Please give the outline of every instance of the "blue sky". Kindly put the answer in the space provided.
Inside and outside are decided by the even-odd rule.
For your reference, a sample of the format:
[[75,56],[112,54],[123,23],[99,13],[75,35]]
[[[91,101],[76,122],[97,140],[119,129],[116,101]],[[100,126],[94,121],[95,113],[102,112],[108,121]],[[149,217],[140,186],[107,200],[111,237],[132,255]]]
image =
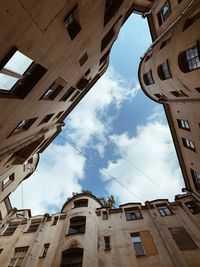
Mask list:
[[[111,51],[109,68],[97,83],[65,120],[65,126],[62,132],[58,137],[46,150],[41,156],[40,162],[36,172],[30,178],[23,182],[24,202],[24,208],[31,208],[33,214],[40,214],[46,212],[52,213],[60,210],[67,198],[71,196],[73,192],[79,192],[83,189],[92,191],[98,197],[106,197],[112,193],[115,197],[118,205],[127,202],[141,202],[158,198],[168,198],[173,201],[174,194],[178,194],[183,186],[183,181],[171,137],[162,106],[155,103],[146,97],[140,88],[137,76],[138,65],[142,56],[151,43],[147,22],[138,15],[132,15],[124,25]],[[21,187],[11,195],[13,205],[22,209],[21,196]]]

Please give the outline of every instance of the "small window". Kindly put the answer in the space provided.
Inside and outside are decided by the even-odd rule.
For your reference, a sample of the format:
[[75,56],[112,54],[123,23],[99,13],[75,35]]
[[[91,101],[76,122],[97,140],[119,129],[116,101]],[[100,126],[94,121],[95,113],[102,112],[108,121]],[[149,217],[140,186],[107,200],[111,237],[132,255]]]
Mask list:
[[82,199],[74,201],[74,208],[84,207],[88,207],[88,199]]
[[78,19],[77,4],[73,9],[66,17],[64,21],[65,28],[66,28],[71,39],[72,41],[75,38],[80,31],[81,29]]
[[141,256],[146,255],[144,247],[142,243],[142,241],[139,233],[134,233],[136,234],[131,234],[131,238],[135,251],[135,255],[137,256]]
[[194,151],[196,151],[194,142],[188,139],[184,138],[182,138],[182,140],[184,147],[185,147]]
[[190,202],[186,202],[185,204],[189,210],[190,210],[192,214],[196,214],[200,213],[200,208],[198,204],[194,201],[188,201]]
[[157,207],[157,208],[160,214],[160,215],[164,217],[165,216],[169,216],[174,214],[172,212],[168,205],[164,204],[159,204],[155,206]]
[[167,99],[166,95],[165,95],[162,93],[158,93],[153,95],[155,96],[159,99],[162,100]]
[[41,258],[45,258],[47,254],[50,244],[48,243],[46,244],[44,244],[43,251],[41,257]]
[[145,58],[145,62],[146,62],[151,58],[153,53],[151,52],[152,53],[148,53]]
[[106,48],[113,38],[114,38],[115,34],[114,25],[108,32],[103,39],[101,43],[101,52]]
[[196,88],[195,89],[199,94],[200,92],[200,87]]
[[0,249],[0,255],[2,253],[3,249]]
[[90,69],[88,69],[85,73],[84,75],[87,77],[90,73]]
[[105,250],[106,251],[111,249],[110,242],[110,236],[104,236]]
[[179,128],[190,131],[190,126],[188,121],[187,120],[177,119],[177,121]]
[[23,261],[25,257],[28,250],[28,247],[17,247],[19,248],[15,248],[15,251],[13,257],[12,257],[10,262],[8,266],[9,267],[21,267],[23,263]]
[[197,191],[200,191],[200,173],[193,170],[191,170],[191,172],[194,184]]
[[3,233],[3,236],[6,236],[13,235],[17,228],[19,224],[19,222],[13,222],[9,223],[6,229]]
[[149,85],[154,84],[153,76],[152,75],[152,71],[151,70],[149,71],[148,72],[144,74],[143,78],[146,85]]
[[70,224],[68,234],[78,234],[85,233],[86,219],[86,217],[75,217],[70,219]]
[[102,215],[103,220],[108,220],[108,212],[107,211],[103,211],[102,213],[103,217]]
[[139,209],[140,208],[127,208],[126,210],[125,208],[125,213],[126,219],[127,221],[141,219],[143,218]]
[[200,60],[199,47],[198,49],[199,44],[197,41],[197,45],[190,48],[185,51],[181,52],[178,57],[178,61],[179,67],[180,68],[182,72],[186,73],[197,69],[200,68]]
[[99,62],[99,64],[100,66],[103,62],[107,61],[108,58],[110,53],[110,48],[101,58]]
[[82,267],[83,257],[83,249],[81,248],[71,248],[62,252],[62,259],[60,267]]
[[200,12],[198,13],[192,17],[187,19],[186,20],[183,27],[182,31],[184,32],[186,30],[191,26],[194,24],[192,23],[194,23],[200,19]]
[[14,181],[14,173],[11,174],[11,175],[3,179],[2,184],[2,189],[4,190],[10,183]]
[[54,100],[59,93],[60,93],[63,88],[63,86],[55,82],[46,90],[46,91],[40,99],[45,100]]
[[78,90],[69,100],[69,102],[73,102],[77,97],[80,93]]
[[160,11],[157,15],[159,26],[161,26],[167,19],[170,15],[171,13],[171,8],[170,3],[168,0],[163,6]]
[[178,97],[188,97],[188,95],[186,94],[181,90],[177,91],[172,91],[170,92],[173,96]]
[[69,98],[76,90],[74,87],[71,87],[62,97],[59,101],[67,101]]
[[111,20],[119,9],[123,2],[123,0],[104,0],[105,2],[105,9],[104,22],[104,26]]
[[54,121],[59,119],[64,112],[65,111],[60,111],[55,117],[53,120]]
[[39,124],[39,125],[44,124],[49,122],[54,115],[55,114],[49,114],[45,116]]
[[1,211],[0,212],[0,221],[4,220],[3,219]]
[[85,88],[89,82],[89,80],[87,78],[83,77],[82,77],[76,85],[76,88],[81,91],[85,89]]
[[159,65],[157,70],[159,78],[162,80],[170,79],[172,77],[169,69],[168,61],[165,62],[160,65]]
[[171,36],[169,37],[161,43],[160,47],[160,51],[162,49],[169,43]]
[[39,226],[41,222],[41,220],[31,220],[31,222],[29,226],[27,231],[26,232],[26,233],[30,233],[35,232],[37,231]]
[[88,55],[86,51],[80,59],[79,62],[80,66],[83,66],[86,62],[88,59]]
[[56,225],[58,221],[58,216],[55,216],[53,220],[53,221],[52,225]]
[[13,135],[21,133],[27,131],[33,124],[37,119],[38,118],[33,118],[31,119],[23,120],[19,122],[19,123],[9,135],[8,137],[12,136]]

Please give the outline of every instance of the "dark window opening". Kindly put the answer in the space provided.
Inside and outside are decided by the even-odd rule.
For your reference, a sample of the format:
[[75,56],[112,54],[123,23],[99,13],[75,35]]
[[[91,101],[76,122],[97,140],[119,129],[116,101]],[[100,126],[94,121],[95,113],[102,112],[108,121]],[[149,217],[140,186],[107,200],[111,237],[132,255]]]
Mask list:
[[165,216],[169,216],[174,214],[172,212],[168,205],[164,204],[159,204],[155,206],[157,207],[157,208],[160,214],[160,215],[164,217]]
[[170,41],[170,37],[168,38],[162,42],[160,46],[160,50],[164,48],[169,42]]
[[101,65],[105,60],[106,62],[110,53],[110,48],[101,58],[99,62],[99,65]]
[[198,204],[194,201],[188,201],[190,202],[186,202],[185,204],[189,210],[190,210],[192,214],[196,214],[200,213],[200,208]]
[[54,100],[61,91],[63,88],[63,86],[54,82],[46,91],[42,96],[40,99],[45,100]]
[[59,101],[64,101],[68,100],[70,96],[74,93],[76,89],[73,87],[71,87],[62,97]]
[[8,227],[6,229],[4,233],[3,231],[3,236],[6,236],[13,235],[17,228],[19,224],[19,222],[11,222],[13,223],[9,223]]
[[111,249],[110,242],[110,236],[104,236],[105,250],[110,250]]
[[126,219],[127,221],[141,219],[143,218],[139,209],[140,208],[127,208],[126,210],[125,208],[125,213]]
[[179,128],[186,130],[189,130],[190,132],[190,126],[188,121],[187,120],[177,119],[177,121]]
[[53,120],[54,121],[60,118],[61,116],[64,112],[65,111],[60,111],[55,117]]
[[152,71],[151,70],[149,71],[148,72],[144,74],[143,78],[146,85],[149,85],[154,84],[153,76],[152,75]]
[[37,119],[38,118],[33,118],[31,119],[23,120],[19,122],[19,123],[10,134],[9,134],[7,138],[13,135],[21,133],[27,131],[33,124]]
[[53,221],[52,225],[56,225],[58,221],[58,216],[55,216],[53,220]]
[[147,54],[145,59],[145,63],[146,62],[151,58],[153,53],[152,52],[148,54]]
[[193,23],[194,23],[200,19],[200,12],[198,13],[192,17],[188,19],[186,19],[186,20],[183,27],[182,31],[184,31],[188,29],[189,27],[193,25]]
[[200,87],[196,88],[195,89],[199,94],[200,92]]
[[112,19],[119,9],[123,2],[123,0],[105,0],[105,9],[104,22],[104,26]]
[[72,41],[75,38],[80,31],[81,29],[78,19],[77,4],[73,9],[66,17],[64,21],[65,28],[66,28],[71,39]]
[[42,258],[46,257],[50,244],[48,243],[46,244],[44,244],[43,251],[41,257]]
[[28,229],[27,229],[26,233],[30,233],[35,232],[37,231],[41,222],[41,220],[31,220],[31,222]]
[[153,95],[156,96],[158,99],[163,100],[167,99],[166,95],[165,95],[162,93],[158,93]]
[[193,170],[191,170],[192,180],[193,178],[194,185],[197,191],[200,191],[200,173]]
[[181,90],[177,91],[171,91],[170,93],[176,97],[188,97],[188,95],[186,94]]
[[170,79],[172,77],[170,72],[169,67],[168,61],[165,62],[158,66],[157,70],[159,78],[162,80]]
[[102,215],[103,215],[102,219],[103,217],[103,220],[108,220],[108,212],[107,211],[103,211]]
[[184,146],[185,147],[191,150],[196,151],[194,142],[188,139],[184,138],[182,138],[182,142]]
[[82,199],[74,201],[74,208],[83,207],[88,207],[88,199]]
[[77,97],[80,93],[78,90],[69,100],[69,102],[73,102]]
[[53,114],[49,114],[45,116],[39,124],[40,125],[46,123],[48,123],[50,120],[54,115],[54,112]]
[[85,73],[84,75],[87,76],[90,74],[90,69],[88,69]]
[[72,248],[67,250],[66,250],[62,252],[62,258],[60,267],[82,267],[83,257],[83,249],[81,248]]
[[76,88],[81,91],[85,89],[85,88],[89,82],[89,80],[87,78],[83,77],[83,79],[82,77],[76,85]]
[[170,3],[168,0],[163,6],[160,11],[157,15],[159,26],[161,26],[167,19],[170,15],[171,13],[171,8]]
[[101,52],[106,48],[113,38],[114,38],[115,34],[114,25],[108,32],[103,39],[101,43]]
[[131,234],[131,238],[135,251],[135,255],[137,256],[141,256],[146,255],[144,247],[142,243],[142,241],[139,233],[133,233],[135,234]]
[[180,70],[185,73],[192,71],[193,71],[200,68],[200,57],[199,48],[199,44],[197,41],[197,45],[190,48],[185,51],[181,52],[178,57],[178,62]]
[[70,219],[70,224],[68,234],[78,234],[85,233],[86,219],[86,217],[75,217]]
[[80,66],[83,66],[88,59],[88,55],[86,51],[81,58],[80,57],[79,62]]
[[3,179],[2,184],[2,190],[4,190],[8,185],[14,181],[14,178],[15,176],[13,172],[11,175]]

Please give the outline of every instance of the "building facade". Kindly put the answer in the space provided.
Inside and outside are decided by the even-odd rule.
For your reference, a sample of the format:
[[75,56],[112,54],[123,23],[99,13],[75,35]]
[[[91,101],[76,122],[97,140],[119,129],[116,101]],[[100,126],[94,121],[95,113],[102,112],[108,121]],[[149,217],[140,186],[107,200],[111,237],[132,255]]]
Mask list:
[[31,216],[30,210],[21,210],[11,209],[6,216],[2,217],[0,232],[0,263],[2,267],[13,266],[37,267],[41,266],[45,267],[70,267],[74,266],[93,267],[113,267],[136,266],[195,267],[199,266],[200,260],[200,208],[199,204],[193,196],[188,194],[177,196],[175,202],[169,202],[165,199],[151,201],[147,201],[144,206],[139,203],[129,203],[121,205],[119,208],[111,208],[103,206],[99,199],[92,195],[85,193],[76,195],[65,203],[60,212],[52,215],[47,214],[40,216]]

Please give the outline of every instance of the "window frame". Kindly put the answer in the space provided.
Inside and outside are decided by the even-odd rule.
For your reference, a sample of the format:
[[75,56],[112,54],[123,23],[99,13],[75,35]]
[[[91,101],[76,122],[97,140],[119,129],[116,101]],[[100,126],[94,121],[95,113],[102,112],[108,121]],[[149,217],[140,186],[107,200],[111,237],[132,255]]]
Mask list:
[[169,63],[167,59],[166,61],[162,63],[162,64],[158,66],[157,71],[158,75],[161,80],[167,80],[171,78],[172,78],[171,71],[170,73]]
[[153,78],[152,70],[151,69],[143,75],[143,79],[145,84],[148,86],[154,84],[155,84],[155,82]]
[[157,204],[156,207],[159,213],[162,217],[167,217],[173,215],[174,215],[174,214],[168,204],[164,203],[162,204]]
[[177,119],[177,123],[179,128],[187,131],[190,131],[190,125],[188,120],[181,119]]
[[84,216],[75,216],[77,217],[73,217],[70,219],[68,232],[67,235],[81,234],[85,234],[86,226],[86,217]]
[[195,144],[192,140],[185,138],[182,137],[182,142],[184,147],[189,149],[195,152],[196,152]]
[[[132,233],[131,236],[131,240],[135,251],[135,255],[136,257],[141,256],[145,256],[147,255],[145,249],[144,245],[143,244],[142,239],[140,235],[140,233]],[[136,239],[137,237],[138,241],[134,240],[135,237]],[[141,250],[140,252],[138,251]]]
[[81,30],[80,22],[78,16],[78,5],[76,4],[68,14],[65,18],[63,24],[64,22],[64,27],[65,27],[71,40],[74,40],[75,38]]
[[131,208],[125,208],[124,211],[126,219],[126,221],[130,221],[135,220],[143,219],[143,217],[139,208],[140,207],[133,207]]
[[[163,6],[162,6],[160,10],[157,14],[157,18],[159,26],[162,26],[167,19],[168,19],[172,12],[171,5],[169,0],[167,0]],[[168,5],[168,9],[166,13],[165,14],[164,8],[167,7],[167,3]]]

